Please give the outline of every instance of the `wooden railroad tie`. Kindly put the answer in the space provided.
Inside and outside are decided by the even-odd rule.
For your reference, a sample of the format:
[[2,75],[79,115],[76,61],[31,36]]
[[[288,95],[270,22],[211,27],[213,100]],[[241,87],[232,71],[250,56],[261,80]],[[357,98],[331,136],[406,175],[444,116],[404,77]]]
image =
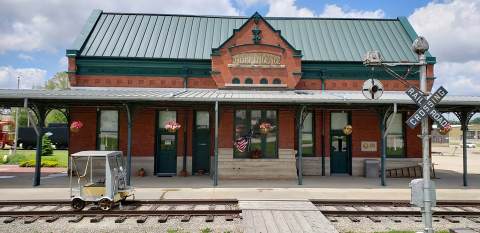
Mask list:
[[83,215],[77,215],[79,216],[75,216],[74,218],[68,220],[68,222],[73,223],[77,223],[81,221],[84,217]]
[[[205,218],[205,222],[213,222],[214,220],[214,215],[207,215]],[[216,206],[215,204],[210,204],[208,208],[208,209],[212,211],[215,210]]]
[[377,217],[373,216],[368,216],[367,218],[371,220],[371,221],[376,223],[381,222],[381,219]]
[[98,215],[97,215],[94,217],[90,219],[90,223],[97,223],[101,221],[104,217],[104,215],[100,214]]
[[168,215],[160,215],[158,219],[159,224],[160,223],[164,223],[167,222],[168,218]]
[[26,217],[24,220],[24,224],[30,224],[34,222],[40,218],[40,216],[28,216],[30,217]]
[[16,220],[16,217],[7,217],[7,218],[3,220],[3,224],[4,223],[6,224],[11,223]]
[[45,219],[47,220],[44,220],[48,223],[50,223],[54,222],[60,218],[60,216],[51,216]]
[[124,215],[118,217],[113,221],[116,223],[123,223],[126,219],[127,217]]

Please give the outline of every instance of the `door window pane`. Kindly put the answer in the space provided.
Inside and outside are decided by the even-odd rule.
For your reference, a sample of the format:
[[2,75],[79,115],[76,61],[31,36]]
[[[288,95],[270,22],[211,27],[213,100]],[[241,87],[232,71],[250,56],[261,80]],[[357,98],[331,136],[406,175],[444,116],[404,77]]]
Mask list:
[[331,130],[343,130],[343,129],[348,123],[348,115],[347,113],[337,112],[333,112],[335,113],[331,113]]
[[175,121],[176,123],[176,111],[160,111],[159,114],[159,128],[163,128],[164,129],[166,124],[171,121]]
[[313,126],[313,113],[309,112],[307,113],[303,123],[302,134],[302,156],[314,156],[314,148],[313,131],[314,127]]
[[209,127],[209,112],[205,111],[197,111],[196,114],[196,128],[199,129],[208,129]]
[[386,153],[387,157],[405,157],[404,143],[403,124],[403,115],[400,113],[396,113],[395,118],[394,115],[390,115],[387,121],[386,127],[389,127],[389,130],[386,141]]
[[114,110],[101,110],[99,114],[100,114],[99,120],[98,133],[97,137],[98,139],[98,149],[103,151],[114,150],[118,150],[118,111]]

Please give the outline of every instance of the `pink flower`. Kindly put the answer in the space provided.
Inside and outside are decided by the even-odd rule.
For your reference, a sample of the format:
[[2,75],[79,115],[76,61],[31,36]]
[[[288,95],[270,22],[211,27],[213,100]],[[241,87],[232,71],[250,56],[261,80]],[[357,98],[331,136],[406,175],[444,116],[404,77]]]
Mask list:
[[176,130],[182,127],[181,126],[179,123],[178,123],[174,121],[170,121],[166,123],[164,127],[166,128],[164,129],[172,130]]
[[70,128],[80,129],[83,128],[84,125],[83,124],[81,121],[73,121],[71,124]]

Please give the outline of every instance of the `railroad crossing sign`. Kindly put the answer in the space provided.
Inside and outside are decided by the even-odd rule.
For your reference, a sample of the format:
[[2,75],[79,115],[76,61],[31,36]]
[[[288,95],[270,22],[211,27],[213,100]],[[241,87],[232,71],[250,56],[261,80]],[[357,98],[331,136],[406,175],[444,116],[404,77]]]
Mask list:
[[405,93],[420,107],[407,121],[407,125],[411,128],[415,128],[422,119],[429,116],[435,121],[443,128],[449,128],[450,124],[443,116],[440,112],[435,109],[435,105],[439,103],[446,95],[448,93],[446,89],[441,86],[436,92],[427,99],[422,91],[414,87],[409,87]]

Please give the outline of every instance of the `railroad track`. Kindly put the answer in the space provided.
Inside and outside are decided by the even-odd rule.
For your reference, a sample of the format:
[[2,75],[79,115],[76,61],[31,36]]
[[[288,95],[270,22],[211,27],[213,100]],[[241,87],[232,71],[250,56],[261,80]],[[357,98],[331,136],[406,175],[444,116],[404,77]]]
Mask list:
[[[348,218],[353,222],[360,222],[360,217],[369,219],[374,222],[381,222],[380,217],[389,219],[395,222],[401,222],[402,219],[409,218],[417,222],[421,222],[421,215],[420,208],[412,206],[408,201],[373,201],[353,200],[349,201],[339,200],[312,200],[312,203],[316,205],[319,210],[332,222],[336,222],[338,217],[344,217]],[[480,223],[480,202],[474,201],[438,201],[436,207],[433,208],[433,215],[437,221],[444,219],[452,223],[456,223],[460,222],[460,217],[476,223]]]
[[213,222],[214,218],[223,217],[225,221],[232,221],[236,218],[240,218],[241,211],[238,206],[238,200],[225,200],[144,200],[128,201],[124,204],[107,211],[100,210],[95,206],[87,206],[84,210],[80,211],[73,210],[70,206],[70,200],[23,201],[0,201],[0,218],[3,218],[3,223],[10,223],[18,219],[22,219],[26,223],[32,223],[40,219],[44,219],[48,222],[53,222],[61,218],[71,218],[68,222],[78,222],[87,217],[91,217],[90,222],[98,222],[107,217],[115,217],[115,222],[118,223],[124,222],[127,218],[136,218],[138,223],[143,223],[149,218],[153,217],[158,218],[158,222],[163,223],[173,217],[181,217],[181,222],[189,222],[192,217],[204,217],[206,222]]

